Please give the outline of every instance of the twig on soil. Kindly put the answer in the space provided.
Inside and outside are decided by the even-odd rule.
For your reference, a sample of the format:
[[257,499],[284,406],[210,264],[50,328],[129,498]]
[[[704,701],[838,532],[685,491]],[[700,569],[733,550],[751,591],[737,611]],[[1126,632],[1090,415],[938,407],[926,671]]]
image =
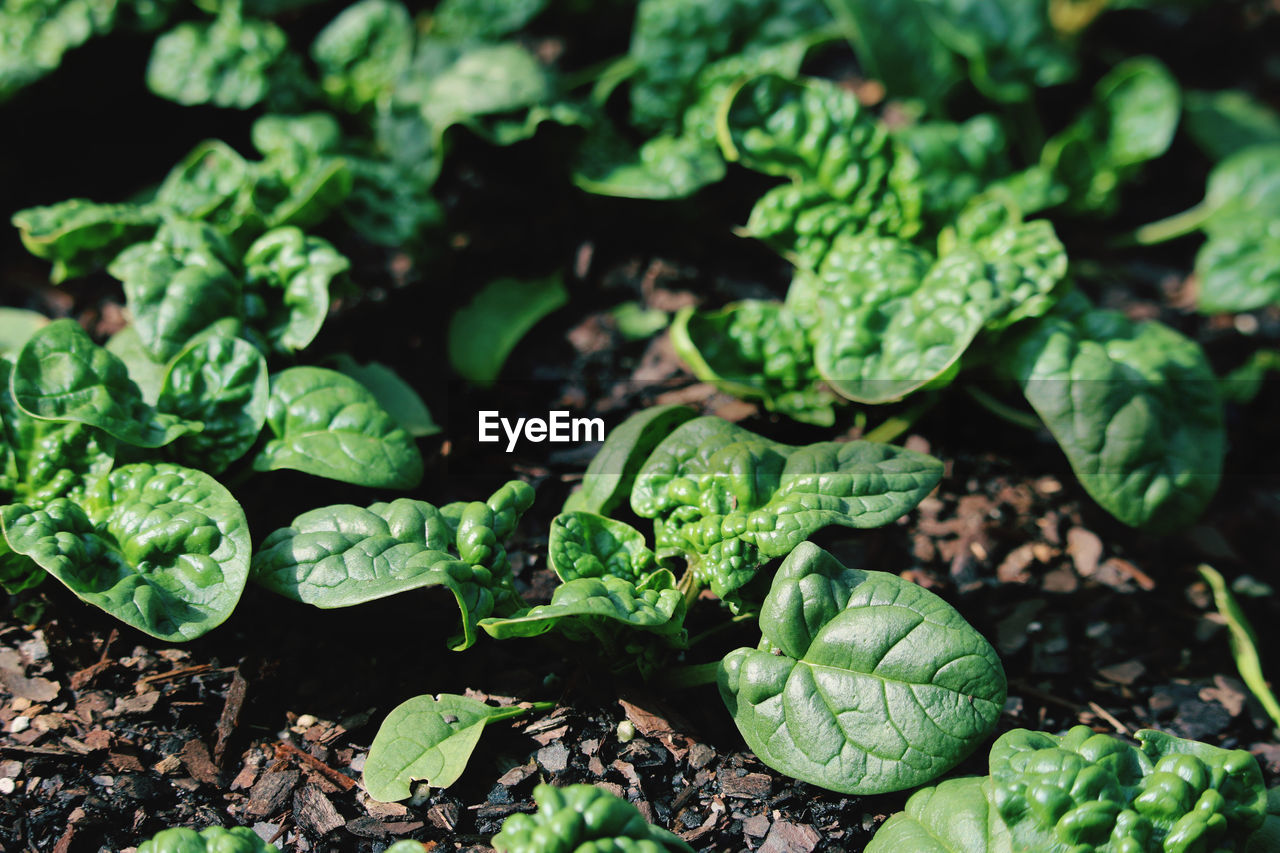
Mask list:
[[1104,708],[1094,701],[1088,703],[1090,709],[1099,717],[1107,722],[1120,734],[1130,737],[1132,736],[1132,730]]
[[139,679],[139,683],[145,685],[210,673],[227,673],[236,671],[237,667],[226,667],[215,669],[211,664],[201,664],[192,666],[183,667],[156,674],[149,675]]
[[322,775],[327,779],[340,787],[345,791],[349,791],[357,785],[356,781],[293,745],[280,740],[275,746],[275,755],[277,759],[285,759],[292,758],[299,761]]

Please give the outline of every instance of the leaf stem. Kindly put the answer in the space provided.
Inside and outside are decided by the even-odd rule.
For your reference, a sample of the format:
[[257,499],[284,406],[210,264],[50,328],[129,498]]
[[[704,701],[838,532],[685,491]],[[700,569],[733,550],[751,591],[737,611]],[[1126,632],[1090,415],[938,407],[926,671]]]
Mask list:
[[517,718],[529,713],[555,709],[558,703],[554,701],[537,701],[527,703],[527,707],[520,705],[515,705],[504,708],[498,709],[496,713],[490,714],[485,721],[486,725],[504,720]]
[[1140,227],[1131,232],[1116,239],[1111,245],[1119,247],[1138,245],[1150,245],[1160,243],[1180,237],[1199,229],[1215,210],[1204,201],[1185,211]]
[[974,385],[966,385],[965,389],[968,394],[983,407],[1001,419],[1020,427],[1035,431],[1040,429],[1043,425],[1041,419],[1031,413],[1018,409],[1006,404]]
[[707,663],[688,665],[668,670],[660,678],[661,687],[672,689],[685,689],[713,683],[717,680],[720,664],[720,660]]
[[876,427],[862,436],[862,440],[880,443],[889,443],[896,439],[912,427],[920,417],[936,404],[936,395],[928,395],[926,398],[916,403],[901,413],[893,416],[882,422]]
[[705,586],[697,577],[693,565],[689,565],[684,573],[678,581],[677,587],[683,594],[686,610],[691,608]]

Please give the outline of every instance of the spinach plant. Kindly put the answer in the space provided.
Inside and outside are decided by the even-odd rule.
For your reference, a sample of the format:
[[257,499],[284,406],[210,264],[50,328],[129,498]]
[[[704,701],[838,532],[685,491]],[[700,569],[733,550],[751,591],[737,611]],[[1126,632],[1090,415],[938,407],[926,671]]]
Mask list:
[[1248,846],[1267,821],[1267,795],[1256,760],[1244,750],[1226,750],[1152,730],[1137,732],[1138,748],[1080,725],[1061,736],[1019,729],[1004,734],[991,748],[989,777],[960,777],[914,793],[902,813],[895,814],[881,827],[867,849],[869,853],[918,853],[953,850],[981,853],[1022,850],[1063,850],[1166,851],[1266,849]]
[[517,814],[505,819],[501,830],[493,839],[494,848],[505,853],[550,853],[554,851],[581,853],[604,849],[632,850],[642,853],[691,853],[694,849],[673,833],[648,823],[634,806],[609,792],[591,785],[572,785],[559,788],[544,784],[536,787],[532,795],[539,808],[533,815]]

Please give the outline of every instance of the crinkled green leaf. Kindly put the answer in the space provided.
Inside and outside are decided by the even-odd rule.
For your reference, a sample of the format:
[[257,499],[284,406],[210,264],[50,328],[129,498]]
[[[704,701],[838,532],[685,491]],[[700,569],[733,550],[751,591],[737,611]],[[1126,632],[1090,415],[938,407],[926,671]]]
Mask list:
[[356,381],[335,371],[311,367],[290,368],[273,376],[266,422],[272,436],[254,460],[254,470],[294,469],[340,481],[378,488],[412,488],[422,477],[422,459],[410,435],[379,404],[371,393]]
[[694,417],[696,413],[687,406],[672,404],[644,408],[629,417],[610,432],[603,445],[589,465],[583,477],[582,488],[566,502],[565,510],[579,510],[606,515],[628,500],[636,475],[653,450],[676,427]]
[[760,611],[760,648],[730,651],[720,666],[720,692],[745,740],[759,759],[778,771],[843,793],[872,794],[905,789],[930,780],[958,763],[992,730],[1003,708],[1007,688],[1000,661],[990,644],[949,605],[934,594],[892,574],[848,569],[815,545],[803,541],[783,562]]
[[518,44],[482,45],[466,50],[451,67],[423,83],[418,102],[428,124],[438,133],[455,124],[464,124],[475,117],[496,113],[503,113],[534,105],[546,99],[550,93],[550,85],[545,72],[534,56]]
[[147,86],[157,95],[185,105],[210,103],[219,107],[249,108],[266,98],[270,87],[280,83],[281,59],[287,49],[287,36],[278,26],[266,20],[242,19],[238,3],[226,3],[215,20],[209,23],[184,22],[156,40],[147,71]]
[[798,315],[780,303],[745,299],[717,311],[704,313],[686,309],[678,314],[671,328],[671,341],[677,353],[697,377],[739,397],[760,399],[768,410],[780,412],[800,421],[830,427],[835,419],[833,394],[820,384],[821,378],[814,363],[808,328]]
[[985,777],[964,777],[945,781],[936,786],[919,790],[908,799],[903,811],[892,815],[878,830],[866,848],[865,853],[993,853],[1010,850],[1003,824],[988,801]]
[[317,37],[311,48],[311,54],[321,73],[321,87],[333,103],[349,111],[358,111],[389,94],[399,76],[409,68],[413,51],[413,25],[405,6],[393,0],[363,0],[346,8]]
[[265,423],[269,394],[268,366],[260,351],[240,338],[211,335],[194,341],[170,362],[160,389],[156,406],[159,411],[175,415],[184,421],[204,424],[200,432],[180,437],[166,449],[180,463],[199,467],[213,474],[219,474],[248,451],[256,441]]
[[370,748],[363,772],[364,786],[372,798],[385,803],[409,798],[411,782],[422,780],[437,788],[444,788],[454,783],[461,775],[486,723],[511,716],[511,709],[492,707],[476,699],[450,694],[441,694],[437,697],[418,696],[401,704],[391,711],[383,722]]
[[251,131],[254,144],[264,155],[264,160],[254,166],[253,203],[265,228],[288,226],[309,227],[320,223],[347,198],[353,188],[353,174],[347,159],[337,155],[342,132],[335,118],[327,113],[309,113],[301,115],[266,115],[255,122]]
[[30,339],[17,358],[11,382],[11,392],[16,403],[26,414],[39,419],[82,423],[99,429],[126,443],[142,447],[157,447],[167,444],[183,434],[200,431],[200,424],[187,422],[174,415],[158,411],[144,401],[138,388],[129,377],[123,362],[106,350],[96,345],[72,319],[62,319],[49,324]]
[[492,40],[500,38],[518,30],[539,14],[548,4],[549,0],[443,0],[437,8],[433,17],[433,30],[445,37],[463,40]]
[[111,437],[81,423],[35,419],[24,412],[15,404],[10,388],[12,364],[0,358],[0,502],[18,502],[38,507],[53,499],[82,491],[88,483],[107,473],[113,465],[116,446]]
[[[1047,219],[1000,229],[997,233],[972,244],[961,243],[924,270],[922,253],[916,275],[885,272],[885,267],[905,268],[914,248],[904,245],[893,249],[867,246],[885,239],[865,235],[845,238],[829,255],[820,273],[819,312],[813,357],[818,372],[838,393],[859,402],[882,403],[899,399],[950,372],[983,328],[1000,329],[1024,317],[1042,315],[1052,304],[1051,292],[1066,273],[1067,256]],[[846,277],[840,267],[844,258],[853,258],[853,268]],[[881,269],[868,259],[879,255],[884,257]]]
[[542,279],[523,280],[508,278],[495,279],[484,286],[468,305],[456,311],[450,319],[448,330],[448,355],[451,364],[462,376],[474,382],[487,383],[497,378],[507,357],[524,335],[543,318],[564,305],[569,297],[560,276],[556,274]]
[[1062,736],[1017,729],[1005,734],[992,747],[990,759],[991,801],[1010,833],[1014,850],[1068,850],[1084,843],[1101,850],[1161,851],[1205,849],[1235,849],[1265,818],[1266,796],[1257,762],[1245,750],[1230,751],[1148,730],[1137,733],[1141,749],[1078,725]]
[[28,555],[81,598],[145,633],[169,641],[192,640],[220,624],[231,614],[248,577],[250,549],[249,532],[242,509],[228,491],[205,473],[168,464],[134,464],[121,467],[92,484],[81,499],[58,498],[37,509],[19,503],[0,510],[5,538],[14,552]]
[[1008,156],[1008,140],[1003,128],[992,115],[977,115],[963,123],[934,121],[915,124],[895,131],[895,137],[904,144],[920,164],[923,214],[936,225],[949,222],[980,192],[992,181],[1010,171]]
[[1249,146],[1280,143],[1280,114],[1245,91],[1239,90],[1212,91],[1189,91],[1184,94],[1183,127],[1200,148],[1213,160],[1221,160]]
[[250,163],[229,146],[217,139],[201,143],[169,171],[156,194],[156,205],[173,210],[182,218],[206,221],[230,235],[247,228],[258,228],[258,222],[254,212],[252,169]]
[[4,102],[17,91],[57,68],[66,52],[79,46],[91,38],[110,31],[115,24],[119,3],[115,0],[11,0],[0,7],[0,102]]
[[82,199],[72,199],[49,206],[29,208],[18,212],[11,218],[24,245],[33,255],[54,262],[50,277],[55,283],[91,272],[103,266],[129,245],[147,237],[160,225],[161,212],[152,206],[98,204]]
[[350,262],[323,239],[306,235],[296,227],[274,229],[256,240],[244,256],[246,292],[246,322],[260,329],[273,350],[289,353],[303,349],[313,341],[328,314],[331,281],[350,267]]
[[1119,187],[1141,164],[1161,156],[1171,144],[1181,113],[1181,94],[1176,80],[1164,65],[1152,57],[1138,57],[1118,64],[1094,88],[1094,103],[1069,127],[1051,139],[1044,148],[1042,163],[1068,191],[1068,203],[1077,210],[1111,212],[1115,209]]
[[49,323],[49,318],[38,312],[24,309],[0,307],[0,357],[10,357],[17,354],[34,333]]
[[685,422],[660,443],[638,473],[631,495],[631,506],[638,516],[654,519],[657,556],[683,556],[720,597],[728,596],[751,579],[763,561],[786,554],[816,531],[831,524],[862,529],[887,524],[907,512],[928,494],[941,477],[941,463],[931,457],[892,446],[868,442],[826,442],[798,448],[774,442],[715,417],[704,417]]
[[149,354],[158,361],[168,361],[212,322],[229,316],[236,317],[242,313],[243,285],[237,273],[231,248],[218,230],[204,223],[173,219],[160,228],[153,241],[131,245],[109,265],[108,271],[123,282],[127,305],[133,317],[133,325]]
[[1204,313],[1230,313],[1255,310],[1280,301],[1280,219],[1274,219],[1261,223],[1242,233],[1217,233],[1204,244],[1196,258],[1196,270],[1199,281],[1197,308]]
[[829,12],[819,0],[642,0],[638,5],[629,56],[640,69],[631,86],[632,122],[638,127],[651,133],[673,132],[684,108],[697,99],[701,91],[699,72],[717,60],[739,53],[749,58],[755,53],[808,34],[830,21]]
[[894,2],[864,2],[860,0],[828,0],[828,4],[857,55],[860,64],[871,78],[879,80],[894,97],[915,97],[937,108],[953,88],[964,79],[964,72],[956,56],[931,32],[923,3],[898,0]]
[[332,361],[338,371],[358,381],[372,393],[382,407],[390,414],[415,438],[438,434],[441,429],[434,420],[424,402],[415,390],[391,368],[377,361],[360,364],[344,352],[333,356]]
[[537,606],[511,617],[485,619],[478,624],[496,639],[538,636],[555,629],[574,641],[598,641],[607,648],[611,647],[613,636],[622,628],[644,630],[666,638],[676,645],[683,645],[685,605],[682,593],[676,589],[674,576],[665,568],[644,577],[638,584],[624,578],[608,574],[598,577],[578,577],[556,586],[549,604]]
[[137,853],[279,853],[279,848],[265,841],[251,828],[244,826],[228,828],[212,826],[200,831],[186,828],[172,828],[161,831],[137,847]]
[[635,806],[601,788],[584,784],[556,787],[542,783],[533,790],[533,797],[539,808],[533,815],[515,813],[505,820],[501,831],[491,839],[495,849],[504,853],[627,853],[693,853],[693,848],[672,832],[647,823]]
[[659,568],[656,558],[645,542],[643,534],[626,524],[591,512],[570,511],[561,513],[553,519],[549,535],[548,550],[549,563],[561,580],[566,582],[583,577],[591,578],[616,577],[638,584]]
[[1199,345],[1159,322],[1134,323],[1117,312],[1092,309],[1070,319],[1054,313],[1027,329],[1014,344],[1005,366],[1021,384],[1025,395],[1064,450],[1075,473],[1091,497],[1126,524],[1168,530],[1194,521],[1217,488],[1225,449],[1222,404],[1216,380]]

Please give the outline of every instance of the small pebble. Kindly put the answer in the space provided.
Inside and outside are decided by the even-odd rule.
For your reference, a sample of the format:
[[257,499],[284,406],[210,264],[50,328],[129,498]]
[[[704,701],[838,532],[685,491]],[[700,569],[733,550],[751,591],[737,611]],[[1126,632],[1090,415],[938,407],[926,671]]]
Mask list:
[[26,730],[30,727],[31,721],[29,717],[25,716],[18,716],[13,719],[10,724],[9,731],[14,734],[22,732]]
[[634,724],[629,720],[622,720],[617,727],[617,740],[621,743],[627,743],[634,739],[636,732]]
[[16,789],[16,783],[12,778],[4,777],[0,779],[0,794],[9,795],[13,793]]

